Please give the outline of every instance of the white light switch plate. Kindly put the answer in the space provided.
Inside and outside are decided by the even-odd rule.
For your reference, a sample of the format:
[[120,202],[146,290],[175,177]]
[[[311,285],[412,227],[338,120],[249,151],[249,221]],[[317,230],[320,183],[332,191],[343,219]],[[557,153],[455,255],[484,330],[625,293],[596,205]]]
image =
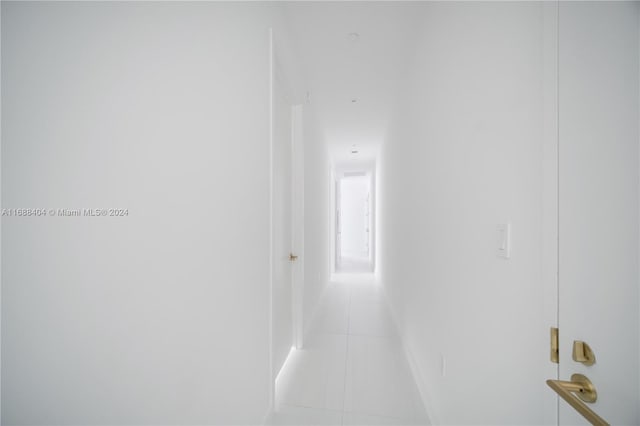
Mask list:
[[511,250],[511,226],[510,222],[505,224],[499,224],[497,227],[497,255],[502,258],[509,259]]

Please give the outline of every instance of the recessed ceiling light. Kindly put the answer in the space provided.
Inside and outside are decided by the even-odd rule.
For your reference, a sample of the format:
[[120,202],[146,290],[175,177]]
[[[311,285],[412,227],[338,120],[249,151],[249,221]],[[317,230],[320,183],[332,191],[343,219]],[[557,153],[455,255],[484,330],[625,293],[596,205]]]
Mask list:
[[352,42],[355,42],[359,40],[360,35],[356,32],[352,32],[348,34],[348,40]]

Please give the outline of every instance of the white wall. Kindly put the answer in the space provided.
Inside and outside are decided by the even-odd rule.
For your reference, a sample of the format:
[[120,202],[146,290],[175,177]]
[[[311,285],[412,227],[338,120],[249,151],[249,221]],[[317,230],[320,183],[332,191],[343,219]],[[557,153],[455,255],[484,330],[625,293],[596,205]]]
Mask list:
[[313,103],[305,105],[303,118],[304,134],[305,181],[304,190],[304,206],[305,224],[304,231],[305,245],[304,268],[303,327],[307,331],[324,290],[329,281],[331,267],[330,252],[330,222],[331,218],[330,209],[330,168],[328,152],[325,140],[318,123]]
[[2,252],[2,423],[7,424],[259,424],[268,409],[269,387],[269,221],[268,10],[259,4],[188,3],[2,3],[2,203],[4,208],[129,208],[128,218],[3,218]]
[[367,196],[369,192],[369,178],[365,176],[363,177],[347,177],[340,179],[341,190],[340,190],[341,244],[341,252],[342,256],[361,257],[368,257],[366,227],[367,229],[366,210],[368,201]]
[[[425,6],[423,30],[393,125],[381,152],[379,175],[379,271],[433,422],[447,424],[541,424],[543,420],[544,363],[548,358],[548,325],[544,325],[543,288],[541,284],[542,244],[542,59],[542,7],[534,3],[478,3],[430,3]],[[506,260],[496,257],[498,223],[512,222],[512,259]]]

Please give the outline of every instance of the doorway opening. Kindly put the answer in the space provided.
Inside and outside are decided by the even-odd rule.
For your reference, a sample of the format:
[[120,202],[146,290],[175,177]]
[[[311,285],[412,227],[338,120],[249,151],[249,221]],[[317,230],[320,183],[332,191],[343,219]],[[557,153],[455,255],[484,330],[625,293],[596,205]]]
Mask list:
[[375,196],[374,172],[368,168],[361,170],[335,170],[334,175],[334,228],[334,249],[335,253],[333,269],[335,273],[364,273],[369,274],[374,272],[375,232],[374,228]]

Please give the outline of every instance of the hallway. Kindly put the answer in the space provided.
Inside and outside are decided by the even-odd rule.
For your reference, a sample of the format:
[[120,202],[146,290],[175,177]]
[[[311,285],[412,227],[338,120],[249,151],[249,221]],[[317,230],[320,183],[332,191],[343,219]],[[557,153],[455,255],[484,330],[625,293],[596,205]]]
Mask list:
[[391,425],[428,424],[425,413],[382,289],[373,280],[373,276],[369,274],[337,274],[326,290],[306,336],[303,350],[293,350],[276,383],[276,411],[271,425]]
[[640,425],[640,1],[208,1],[0,2],[0,169],[0,425],[181,425],[185,426],[376,425]]

